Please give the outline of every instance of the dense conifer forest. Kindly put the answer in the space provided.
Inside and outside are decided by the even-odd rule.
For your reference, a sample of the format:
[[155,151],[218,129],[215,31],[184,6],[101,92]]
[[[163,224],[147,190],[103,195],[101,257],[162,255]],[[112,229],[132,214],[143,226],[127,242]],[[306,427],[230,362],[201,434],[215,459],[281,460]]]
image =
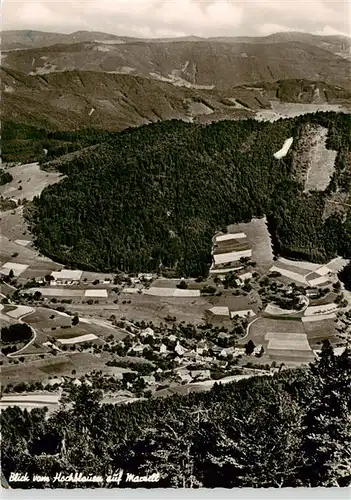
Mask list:
[[[161,479],[156,483],[122,483],[79,484],[80,487],[141,487],[245,487],[348,486],[351,481],[351,424],[350,420],[351,402],[351,358],[348,350],[337,357],[326,340],[320,355],[309,367],[281,371],[272,376],[251,378],[235,384],[215,385],[210,392],[145,400],[125,405],[100,404],[101,394],[84,384],[79,388],[74,388],[58,410],[48,416],[45,409],[22,410],[17,407],[7,409],[1,413],[2,433],[2,469],[7,480],[13,471],[27,472],[30,478],[33,474],[48,475],[78,473],[106,476],[119,470],[143,476],[158,472]],[[75,483],[39,483],[35,487],[74,487]],[[12,483],[11,487],[32,488],[32,481],[28,483]]]
[[[58,261],[85,269],[104,271],[153,271],[168,268],[174,269],[181,275],[193,276],[206,275],[211,259],[211,239],[215,231],[229,224],[267,215],[277,253],[323,263],[337,254],[351,256],[351,213],[345,218],[335,214],[324,220],[322,216],[326,198],[332,191],[341,190],[349,192],[351,187],[348,161],[350,149],[350,116],[340,113],[316,113],[271,123],[252,120],[218,122],[207,126],[189,124],[176,120],[144,126],[107,137],[105,142],[85,153],[84,149],[73,159],[61,162],[59,169],[68,176],[60,183],[46,188],[40,197],[34,200],[31,219],[38,246],[42,252]],[[334,176],[327,191],[304,193],[290,154],[277,161],[273,155],[290,135],[296,139],[292,147],[296,147],[306,123],[319,124],[329,128],[328,147],[338,151]]]

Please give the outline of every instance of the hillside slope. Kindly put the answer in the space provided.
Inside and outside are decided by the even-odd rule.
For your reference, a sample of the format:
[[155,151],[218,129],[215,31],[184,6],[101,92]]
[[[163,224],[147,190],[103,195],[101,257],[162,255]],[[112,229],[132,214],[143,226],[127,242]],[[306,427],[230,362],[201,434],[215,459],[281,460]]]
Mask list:
[[192,89],[157,80],[129,75],[79,71],[69,71],[42,75],[30,76],[16,70],[1,68],[2,105],[1,112],[3,123],[12,122],[52,130],[65,130],[90,127],[118,131],[128,127],[169,119],[183,119],[187,121],[209,122],[224,119],[235,119],[253,116],[256,111],[271,107],[270,101],[278,99],[285,102],[321,104],[325,103],[346,105],[351,102],[351,92],[338,86],[303,80],[289,80],[270,83],[257,83],[253,86],[236,86],[223,90]]
[[[272,155],[280,149],[287,137],[299,137],[303,132],[305,123],[309,122],[321,124],[330,130],[328,147],[341,151],[337,161],[339,173],[349,168],[350,139],[349,134],[349,117],[343,114],[319,113],[273,123],[261,123],[251,120],[236,122],[222,122],[206,126],[194,125],[173,121],[150,125],[117,134],[86,154],[82,153],[59,167],[68,177],[60,184],[47,188],[35,202],[31,217],[38,245],[42,252],[64,263],[105,271],[121,269],[131,271],[158,270],[160,265],[174,270],[181,275],[203,275],[207,273],[210,257],[211,239],[215,231],[228,224],[247,220],[254,216],[268,215],[272,231],[276,232],[277,252],[323,262],[339,253],[346,256],[351,254],[351,213],[345,221],[336,214],[322,221],[326,192],[303,193],[303,186],[297,182],[290,154],[277,162]],[[334,177],[334,186],[336,190],[338,177]]]
[[52,72],[71,70],[123,73],[168,81],[176,85],[224,89],[237,85],[250,84],[260,81],[270,82],[287,79],[306,79],[349,87],[349,62],[343,58],[319,47],[298,41],[270,43],[234,43],[211,41],[190,42],[181,41],[168,43],[158,42],[137,42],[118,44],[110,44],[93,42],[53,45],[49,47],[10,51],[3,54],[2,63],[4,67],[18,70],[28,74],[46,74]]
[[[87,127],[89,126],[115,130],[156,121],[174,118],[190,120],[200,115],[222,110],[226,115],[241,116],[249,116],[250,113],[235,108],[232,104],[227,106],[222,103],[220,94],[178,87],[161,81],[121,74],[110,74],[87,71],[69,71],[38,76],[30,76],[14,70],[2,69],[1,74],[2,78],[3,100],[2,113],[3,119],[56,130]],[[255,108],[269,106],[269,101],[262,101],[261,105],[257,100]],[[203,103],[203,107],[192,106],[194,102]]]

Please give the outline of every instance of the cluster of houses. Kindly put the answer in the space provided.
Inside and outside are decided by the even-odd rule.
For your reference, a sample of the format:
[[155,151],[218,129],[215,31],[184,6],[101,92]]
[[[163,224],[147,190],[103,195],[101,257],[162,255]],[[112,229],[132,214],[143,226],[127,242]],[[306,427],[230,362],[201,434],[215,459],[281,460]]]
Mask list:
[[[135,338],[135,342],[129,349],[127,355],[141,356],[145,349],[154,351],[160,359],[171,360],[177,365],[173,371],[176,378],[180,382],[189,382],[199,380],[207,380],[211,378],[209,366],[213,367],[218,366],[225,368],[228,363],[227,358],[241,356],[245,355],[245,349],[234,347],[220,347],[207,340],[180,339],[172,333],[166,336],[156,335],[153,329],[149,327],[140,332]],[[217,337],[219,341],[230,338],[230,334],[226,332],[220,332]],[[154,384],[154,375],[142,377],[147,384]],[[143,343],[142,340],[151,337],[156,340],[152,347],[148,344]],[[162,371],[159,367],[154,373],[161,373]],[[186,369],[190,365],[192,369]],[[124,341],[120,341],[121,346]],[[201,366],[206,366],[206,368],[201,368]],[[195,370],[194,365],[197,365]]]

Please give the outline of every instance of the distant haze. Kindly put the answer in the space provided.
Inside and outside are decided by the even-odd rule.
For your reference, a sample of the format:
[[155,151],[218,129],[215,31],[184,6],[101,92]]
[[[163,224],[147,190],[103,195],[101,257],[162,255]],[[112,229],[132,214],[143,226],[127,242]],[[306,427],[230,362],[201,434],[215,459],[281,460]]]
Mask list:
[[346,0],[327,1],[323,0],[213,0],[72,0],[52,0],[32,1],[2,0],[2,30],[18,30],[22,29],[50,31],[69,33],[79,30],[95,30],[123,36],[154,38],[161,37],[178,37],[192,35],[204,37],[227,36],[246,36],[268,35],[272,33],[284,31],[301,31],[322,35],[343,35],[350,36],[350,3]]

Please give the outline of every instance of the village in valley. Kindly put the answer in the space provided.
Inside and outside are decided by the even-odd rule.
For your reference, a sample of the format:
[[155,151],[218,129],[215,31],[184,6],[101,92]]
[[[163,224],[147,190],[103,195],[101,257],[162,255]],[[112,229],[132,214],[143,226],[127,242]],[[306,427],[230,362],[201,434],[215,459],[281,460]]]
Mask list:
[[[348,262],[338,257],[324,265],[274,257],[266,219],[262,218],[224,228],[212,237],[212,262],[207,279],[170,278],[167,273],[109,274],[67,268],[38,253],[24,216],[27,201],[38,195],[38,190],[59,180],[59,176],[41,171],[36,163],[23,168],[14,190],[11,182],[2,193],[0,263],[1,323],[2,331],[1,352],[2,390],[0,404],[2,408],[15,404],[26,408],[46,406],[52,411],[56,408],[63,393],[85,384],[103,390],[105,402],[121,404],[138,399],[209,390],[215,383],[225,383],[254,376],[271,375],[282,369],[303,365],[312,361],[320,350],[324,341],[328,340],[336,352],[342,351],[349,341],[351,328],[350,295],[338,278],[338,273]],[[41,183],[34,182],[37,174],[41,176]],[[24,190],[18,190],[19,179]]]

